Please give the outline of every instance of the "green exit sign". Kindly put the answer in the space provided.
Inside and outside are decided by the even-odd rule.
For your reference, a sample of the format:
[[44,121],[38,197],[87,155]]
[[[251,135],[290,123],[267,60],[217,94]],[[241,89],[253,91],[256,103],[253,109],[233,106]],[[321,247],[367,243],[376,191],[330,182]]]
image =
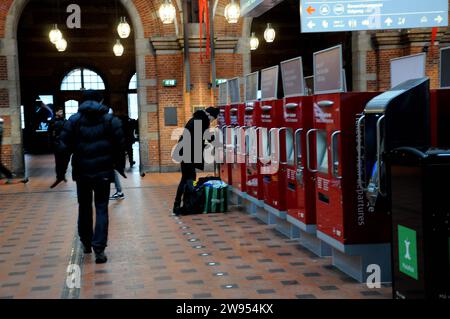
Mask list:
[[216,86],[218,86],[220,84],[227,82],[227,80],[225,79],[216,79]]
[[177,85],[177,81],[174,79],[170,79],[166,80],[163,80],[163,86],[166,87],[175,87]]

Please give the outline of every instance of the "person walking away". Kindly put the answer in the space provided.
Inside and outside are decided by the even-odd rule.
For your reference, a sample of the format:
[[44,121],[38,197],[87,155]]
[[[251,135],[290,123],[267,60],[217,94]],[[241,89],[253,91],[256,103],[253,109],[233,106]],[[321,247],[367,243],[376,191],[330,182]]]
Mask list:
[[[108,206],[110,190],[110,184],[114,178],[114,170],[116,170],[125,178],[124,167],[125,169],[124,154],[125,143],[120,120],[107,112],[108,108],[102,104],[103,98],[98,91],[88,90],[83,92],[83,101],[77,113],[71,116],[65,124],[61,133],[58,149],[63,159],[57,170],[57,181],[64,180],[65,175],[70,158],[72,158],[72,176],[77,186],[77,193],[79,206],[78,229],[80,240],[83,246],[84,253],[91,253],[93,247],[95,254],[95,263],[107,263],[107,257],[104,252],[107,245],[108,229]],[[95,231],[93,229],[93,219],[92,202],[94,198],[96,213]]]
[[63,111],[64,110],[60,109],[55,112],[55,117],[50,121],[48,131],[49,132],[50,144],[54,153],[55,161],[55,171],[58,166],[62,166],[58,162],[61,161],[61,157],[59,154],[58,149],[59,139],[65,123],[66,123],[66,119],[64,117]]
[[7,180],[6,182],[7,184],[10,183],[13,176],[12,172],[2,164],[2,158],[1,160],[2,150],[2,141],[4,126],[4,121],[1,117],[0,119],[0,174],[4,175],[5,176]]
[[[180,214],[180,207],[186,184],[188,180],[196,180],[196,169],[204,170],[204,151],[206,144],[203,138],[204,134],[209,128],[211,122],[217,118],[220,112],[218,108],[213,107],[209,107],[204,110],[199,110],[194,113],[192,118],[186,123],[185,128],[190,134],[190,141],[183,141],[183,136],[180,137],[179,144],[182,140],[184,145],[190,145],[191,151],[191,159],[189,163],[181,161],[181,179],[177,189],[176,195],[173,208],[173,214],[178,215]],[[201,134],[199,139],[197,140],[194,132],[196,120],[201,124]],[[195,163],[195,150],[202,152],[201,157],[201,163]]]
[[134,166],[135,162],[133,159],[133,145],[135,141],[134,131],[133,124],[132,120],[126,115],[124,115],[119,117],[122,121],[122,125],[125,137],[126,151],[126,152],[128,156],[130,167]]
[[109,198],[113,200],[118,200],[125,199],[125,196],[122,190],[122,186],[120,180],[119,173],[116,171],[114,171],[114,181],[116,192]]

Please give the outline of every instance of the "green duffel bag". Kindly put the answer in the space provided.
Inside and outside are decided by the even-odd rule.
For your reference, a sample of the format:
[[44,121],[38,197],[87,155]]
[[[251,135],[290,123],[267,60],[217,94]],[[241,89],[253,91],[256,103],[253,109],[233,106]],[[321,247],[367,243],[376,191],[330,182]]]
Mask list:
[[225,182],[216,180],[211,180],[204,184],[205,199],[204,214],[211,213],[225,213],[228,209],[228,186]]

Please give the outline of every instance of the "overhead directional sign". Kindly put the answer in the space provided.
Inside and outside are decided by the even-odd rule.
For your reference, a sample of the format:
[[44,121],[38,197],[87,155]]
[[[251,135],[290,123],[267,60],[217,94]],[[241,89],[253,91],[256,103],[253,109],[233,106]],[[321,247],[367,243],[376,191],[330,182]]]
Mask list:
[[341,0],[334,1],[326,0],[301,0],[301,31],[305,33],[312,32],[327,32],[395,29],[441,27],[448,26],[448,15],[449,5],[448,0]]

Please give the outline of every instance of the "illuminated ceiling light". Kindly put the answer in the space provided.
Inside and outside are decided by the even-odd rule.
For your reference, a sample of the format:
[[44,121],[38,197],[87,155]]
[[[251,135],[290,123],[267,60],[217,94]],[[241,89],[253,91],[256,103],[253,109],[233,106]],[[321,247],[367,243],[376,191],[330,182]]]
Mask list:
[[120,37],[124,39],[129,37],[131,31],[131,27],[130,26],[127,22],[125,17],[121,17],[120,23],[119,24],[117,28],[117,31]]
[[56,25],[55,23],[53,28],[49,33],[49,38],[52,43],[56,45],[57,42],[62,39],[63,36],[60,30],[58,29],[57,24]]
[[120,40],[117,40],[116,44],[114,45],[113,49],[115,56],[122,56],[124,52],[124,48],[122,44],[121,45]]
[[56,47],[59,52],[64,52],[66,50],[67,46],[67,41],[63,38],[62,38],[58,40],[55,44]]
[[240,8],[239,4],[235,3],[235,1],[234,0],[230,0],[232,1],[225,7],[224,14],[225,17],[229,24],[230,23],[237,23],[240,16]]
[[274,41],[276,33],[275,31],[272,27],[270,23],[267,23],[267,26],[264,33],[264,38],[266,41],[266,42],[270,43]]
[[257,49],[259,45],[259,41],[257,37],[256,37],[254,32],[252,32],[250,40],[250,48],[251,50],[255,50]]
[[174,6],[171,2],[170,0],[165,0],[165,2],[160,6],[159,11],[159,15],[161,20],[163,24],[169,24],[173,23],[176,14],[176,10]]

